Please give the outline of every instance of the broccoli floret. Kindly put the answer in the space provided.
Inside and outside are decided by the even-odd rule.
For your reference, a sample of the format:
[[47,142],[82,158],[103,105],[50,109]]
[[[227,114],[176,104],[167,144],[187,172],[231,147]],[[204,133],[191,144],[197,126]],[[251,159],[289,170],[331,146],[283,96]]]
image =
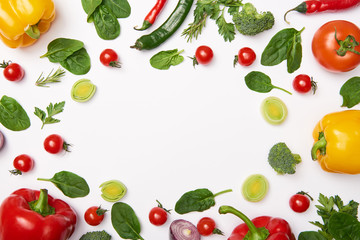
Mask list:
[[293,154],[286,144],[282,142],[275,144],[270,150],[268,157],[268,161],[271,167],[279,174],[294,174],[295,172],[296,165],[300,163],[301,162],[301,158],[299,154]]
[[111,235],[109,235],[104,229],[103,231],[99,231],[87,232],[86,234],[82,235],[80,239],[78,240],[109,240],[111,239]]
[[269,11],[258,13],[256,8],[250,3],[245,3],[243,6],[241,11],[234,14],[233,17],[233,21],[236,27],[236,28],[241,34],[246,35],[255,35],[259,33],[272,28],[275,22],[275,20],[273,14]]

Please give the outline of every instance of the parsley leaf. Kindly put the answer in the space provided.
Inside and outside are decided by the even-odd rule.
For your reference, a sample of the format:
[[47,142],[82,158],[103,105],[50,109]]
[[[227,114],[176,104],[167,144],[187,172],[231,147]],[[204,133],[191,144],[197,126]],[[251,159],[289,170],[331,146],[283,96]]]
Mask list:
[[57,123],[61,121],[60,120],[55,118],[53,118],[53,116],[60,113],[64,110],[65,102],[66,101],[63,101],[61,102],[53,104],[51,102],[47,108],[46,107],[46,112],[37,107],[35,107],[35,111],[34,114],[39,117],[43,124],[42,123],[41,129],[43,129],[44,125],[47,124]]
[[224,40],[227,41],[231,42],[235,37],[235,25],[232,23],[230,23],[226,22],[224,15],[224,13],[222,13],[222,14],[218,19],[217,17],[216,24],[217,24],[219,28],[218,30],[219,34],[223,36]]

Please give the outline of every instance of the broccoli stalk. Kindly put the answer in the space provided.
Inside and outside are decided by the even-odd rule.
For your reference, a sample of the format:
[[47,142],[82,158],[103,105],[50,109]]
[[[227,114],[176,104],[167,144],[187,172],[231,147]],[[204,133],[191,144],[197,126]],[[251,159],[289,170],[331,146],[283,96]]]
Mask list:
[[256,8],[250,3],[245,3],[242,7],[241,11],[234,14],[232,19],[236,27],[236,28],[241,34],[246,35],[255,35],[259,33],[272,28],[275,22],[275,20],[273,14],[269,11],[258,13]]
[[268,161],[271,167],[279,174],[294,174],[295,172],[296,165],[300,163],[301,162],[301,158],[299,154],[293,154],[286,144],[282,142],[275,144],[270,150],[268,157]]
[[109,235],[104,229],[103,231],[99,231],[87,232],[86,234],[82,235],[80,239],[78,240],[109,240],[111,239],[111,235]]

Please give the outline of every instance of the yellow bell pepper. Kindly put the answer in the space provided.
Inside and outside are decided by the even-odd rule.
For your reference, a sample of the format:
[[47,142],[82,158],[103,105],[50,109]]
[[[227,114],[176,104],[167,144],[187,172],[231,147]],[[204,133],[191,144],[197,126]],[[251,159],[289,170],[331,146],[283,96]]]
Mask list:
[[12,48],[25,47],[34,43],[42,33],[46,32],[55,18],[55,7],[52,0],[0,0],[0,39],[8,46]]
[[318,122],[313,131],[313,137],[315,142],[312,148],[311,153],[312,159],[318,161],[322,169],[329,172],[352,174],[360,174],[360,110],[346,110],[344,111],[331,113],[326,115]]

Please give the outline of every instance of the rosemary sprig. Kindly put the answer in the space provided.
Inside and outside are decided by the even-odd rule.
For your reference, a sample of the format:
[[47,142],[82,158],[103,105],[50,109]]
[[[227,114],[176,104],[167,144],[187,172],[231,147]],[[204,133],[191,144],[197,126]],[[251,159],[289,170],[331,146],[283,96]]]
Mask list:
[[53,68],[46,78],[42,75],[44,74],[42,72],[41,74],[37,80],[35,84],[36,86],[45,87],[50,87],[45,84],[51,83],[60,82],[60,80],[65,74],[65,70],[59,67],[53,74]]

